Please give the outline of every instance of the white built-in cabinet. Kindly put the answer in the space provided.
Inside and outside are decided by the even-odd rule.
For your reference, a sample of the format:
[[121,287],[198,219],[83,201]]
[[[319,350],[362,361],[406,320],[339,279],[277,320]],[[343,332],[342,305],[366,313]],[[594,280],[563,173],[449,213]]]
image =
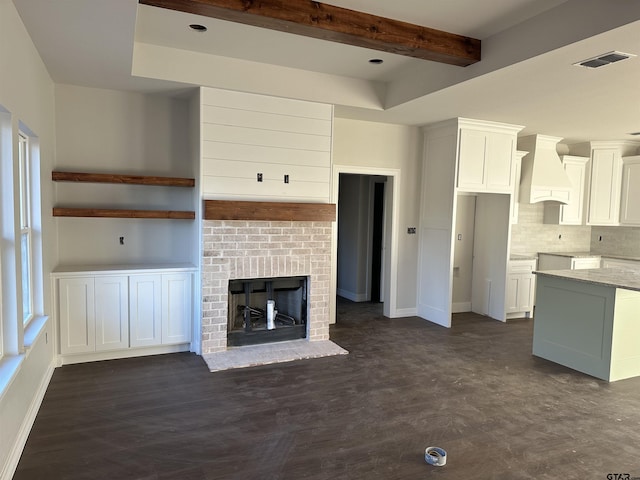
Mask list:
[[600,268],[601,264],[601,259],[599,255],[587,255],[581,256],[562,253],[538,253],[538,267],[539,271],[573,269],[575,270],[582,269],[587,269]]
[[465,126],[460,129],[457,187],[459,191],[494,193],[512,193],[514,184],[514,165],[516,138],[511,132],[505,133],[488,129],[486,125],[476,124],[470,126]]
[[425,127],[422,190],[420,202],[420,233],[419,237],[417,314],[421,317],[449,328],[453,306],[454,249],[457,241],[455,232],[457,204],[460,193],[477,194],[475,217],[473,267],[471,286],[471,310],[502,321],[506,320],[505,301],[512,196],[514,192],[517,134],[524,127],[513,125],[461,118],[457,118]]
[[[59,352],[62,356],[74,354],[87,354],[103,352],[120,352],[119,356],[128,356],[133,350],[145,347],[160,347],[170,345],[187,344],[191,341],[193,302],[192,287],[194,279],[195,268],[185,266],[156,268],[107,270],[103,269],[61,269],[52,274],[54,297],[57,304],[57,320],[59,327]],[[163,353],[160,349],[149,353]],[[144,354],[136,350],[135,355]]]
[[333,105],[233,91],[201,87],[201,137],[202,141],[201,164],[202,192],[207,199],[292,201],[330,203],[331,160],[333,117]]
[[587,165],[590,158],[570,155],[565,155],[561,157],[563,167],[571,184],[571,188],[567,205],[562,205],[557,202],[545,202],[544,211],[544,223],[550,224],[571,225],[585,225],[585,209],[586,193],[588,185]]
[[611,258],[602,256],[601,268],[613,268],[636,269],[640,269],[640,260],[632,260],[616,258]]
[[513,179],[513,192],[511,201],[510,212],[511,224],[518,224],[519,208],[519,195],[522,166],[522,158],[529,152],[517,150],[514,158]]
[[535,292],[535,276],[533,272],[536,267],[536,259],[511,259],[509,263],[505,304],[507,318],[531,317],[533,312]]
[[591,177],[589,203],[588,223],[591,225],[618,225],[619,219],[620,191],[621,187],[622,165],[621,154],[617,148],[602,148],[593,150],[591,161]]
[[622,189],[621,196],[620,221],[622,225],[640,226],[640,154],[639,156],[623,157]]
[[625,141],[598,141],[579,144],[570,146],[571,154],[590,156],[589,181],[586,223],[592,225],[612,226],[620,224],[620,212],[622,184],[623,157],[636,154],[640,143]]

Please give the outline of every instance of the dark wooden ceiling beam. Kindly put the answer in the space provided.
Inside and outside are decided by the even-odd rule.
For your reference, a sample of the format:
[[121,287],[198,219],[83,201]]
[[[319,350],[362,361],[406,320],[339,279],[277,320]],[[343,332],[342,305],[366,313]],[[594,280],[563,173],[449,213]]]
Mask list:
[[481,44],[480,40],[404,22],[308,0],[139,0],[140,4],[152,6],[275,30],[402,55],[459,66],[465,66],[481,61]]

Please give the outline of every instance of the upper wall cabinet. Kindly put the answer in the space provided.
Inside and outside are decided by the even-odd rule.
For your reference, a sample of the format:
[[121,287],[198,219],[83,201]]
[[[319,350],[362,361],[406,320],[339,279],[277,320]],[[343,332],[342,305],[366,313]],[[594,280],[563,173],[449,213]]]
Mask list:
[[514,183],[515,154],[517,139],[517,133],[521,128],[507,125],[461,119],[460,121],[457,186],[459,191],[494,193],[513,193]]
[[331,161],[333,106],[324,104],[208,88],[201,88],[202,123],[201,127],[202,147],[202,189],[205,199],[279,200],[326,203],[330,202]]
[[588,157],[565,155],[561,157],[563,167],[571,184],[571,188],[569,196],[569,201],[567,205],[562,205],[557,202],[545,202],[544,211],[544,223],[550,224],[571,225],[583,225],[585,222],[585,207],[587,184],[587,166],[589,159]]
[[622,181],[622,156],[635,154],[640,144],[633,142],[615,142],[603,141],[601,142],[591,142],[578,145],[571,149],[579,154],[589,154],[591,162],[588,201],[587,224],[608,226],[620,224],[620,205]]
[[620,224],[627,225],[640,226],[640,155],[637,156],[623,157],[622,191],[620,215]]

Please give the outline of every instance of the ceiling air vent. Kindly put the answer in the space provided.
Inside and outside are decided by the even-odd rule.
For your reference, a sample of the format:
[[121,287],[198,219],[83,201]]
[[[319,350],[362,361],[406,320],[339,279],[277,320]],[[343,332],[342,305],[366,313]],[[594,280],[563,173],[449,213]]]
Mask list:
[[589,68],[596,68],[620,61],[625,60],[631,57],[635,57],[637,55],[615,51],[612,51],[601,55],[577,62],[572,65],[577,66],[581,66]]

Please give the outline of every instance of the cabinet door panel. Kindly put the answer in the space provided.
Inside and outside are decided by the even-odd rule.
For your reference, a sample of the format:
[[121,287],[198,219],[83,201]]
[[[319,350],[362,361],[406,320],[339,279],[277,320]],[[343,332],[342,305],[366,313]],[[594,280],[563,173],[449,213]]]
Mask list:
[[576,161],[564,160],[563,165],[572,186],[570,193],[569,204],[560,206],[560,218],[559,223],[567,225],[579,225],[583,224],[583,216],[584,194],[586,179],[586,161]]
[[191,338],[192,312],[192,275],[188,273],[178,273],[176,274],[168,274],[162,275],[162,343],[167,344],[182,343],[189,342]]
[[592,161],[589,209],[589,214],[588,219],[590,224],[595,225],[616,225],[619,221],[619,208],[621,180],[621,158],[617,149],[603,149],[594,151]]
[[459,160],[458,165],[458,180],[457,185],[459,189],[470,191],[483,191],[485,188],[485,167],[486,135],[484,132],[462,129],[460,133]]
[[80,353],[91,352],[95,350],[95,321],[94,278],[60,278],[59,283],[59,314],[60,336],[60,350],[62,354]]
[[141,347],[161,344],[161,275],[155,275],[132,275],[129,279],[129,301],[130,343],[131,347]]
[[534,286],[535,279],[534,275],[523,275],[519,277],[518,290],[518,310],[524,312],[531,311],[533,308]]
[[129,347],[128,326],[128,282],[126,276],[95,277],[96,347],[96,351],[123,349]]
[[514,136],[510,134],[491,133],[487,134],[486,173],[486,189],[488,192],[501,193],[509,193],[512,191],[513,171],[514,166],[513,161],[515,150],[515,140]]
[[640,156],[628,160],[624,159],[622,193],[622,201],[620,219],[621,223],[627,225],[640,225]]
[[506,299],[506,313],[512,313],[520,311],[518,304],[518,292],[520,281],[521,275],[512,274],[507,276]]

